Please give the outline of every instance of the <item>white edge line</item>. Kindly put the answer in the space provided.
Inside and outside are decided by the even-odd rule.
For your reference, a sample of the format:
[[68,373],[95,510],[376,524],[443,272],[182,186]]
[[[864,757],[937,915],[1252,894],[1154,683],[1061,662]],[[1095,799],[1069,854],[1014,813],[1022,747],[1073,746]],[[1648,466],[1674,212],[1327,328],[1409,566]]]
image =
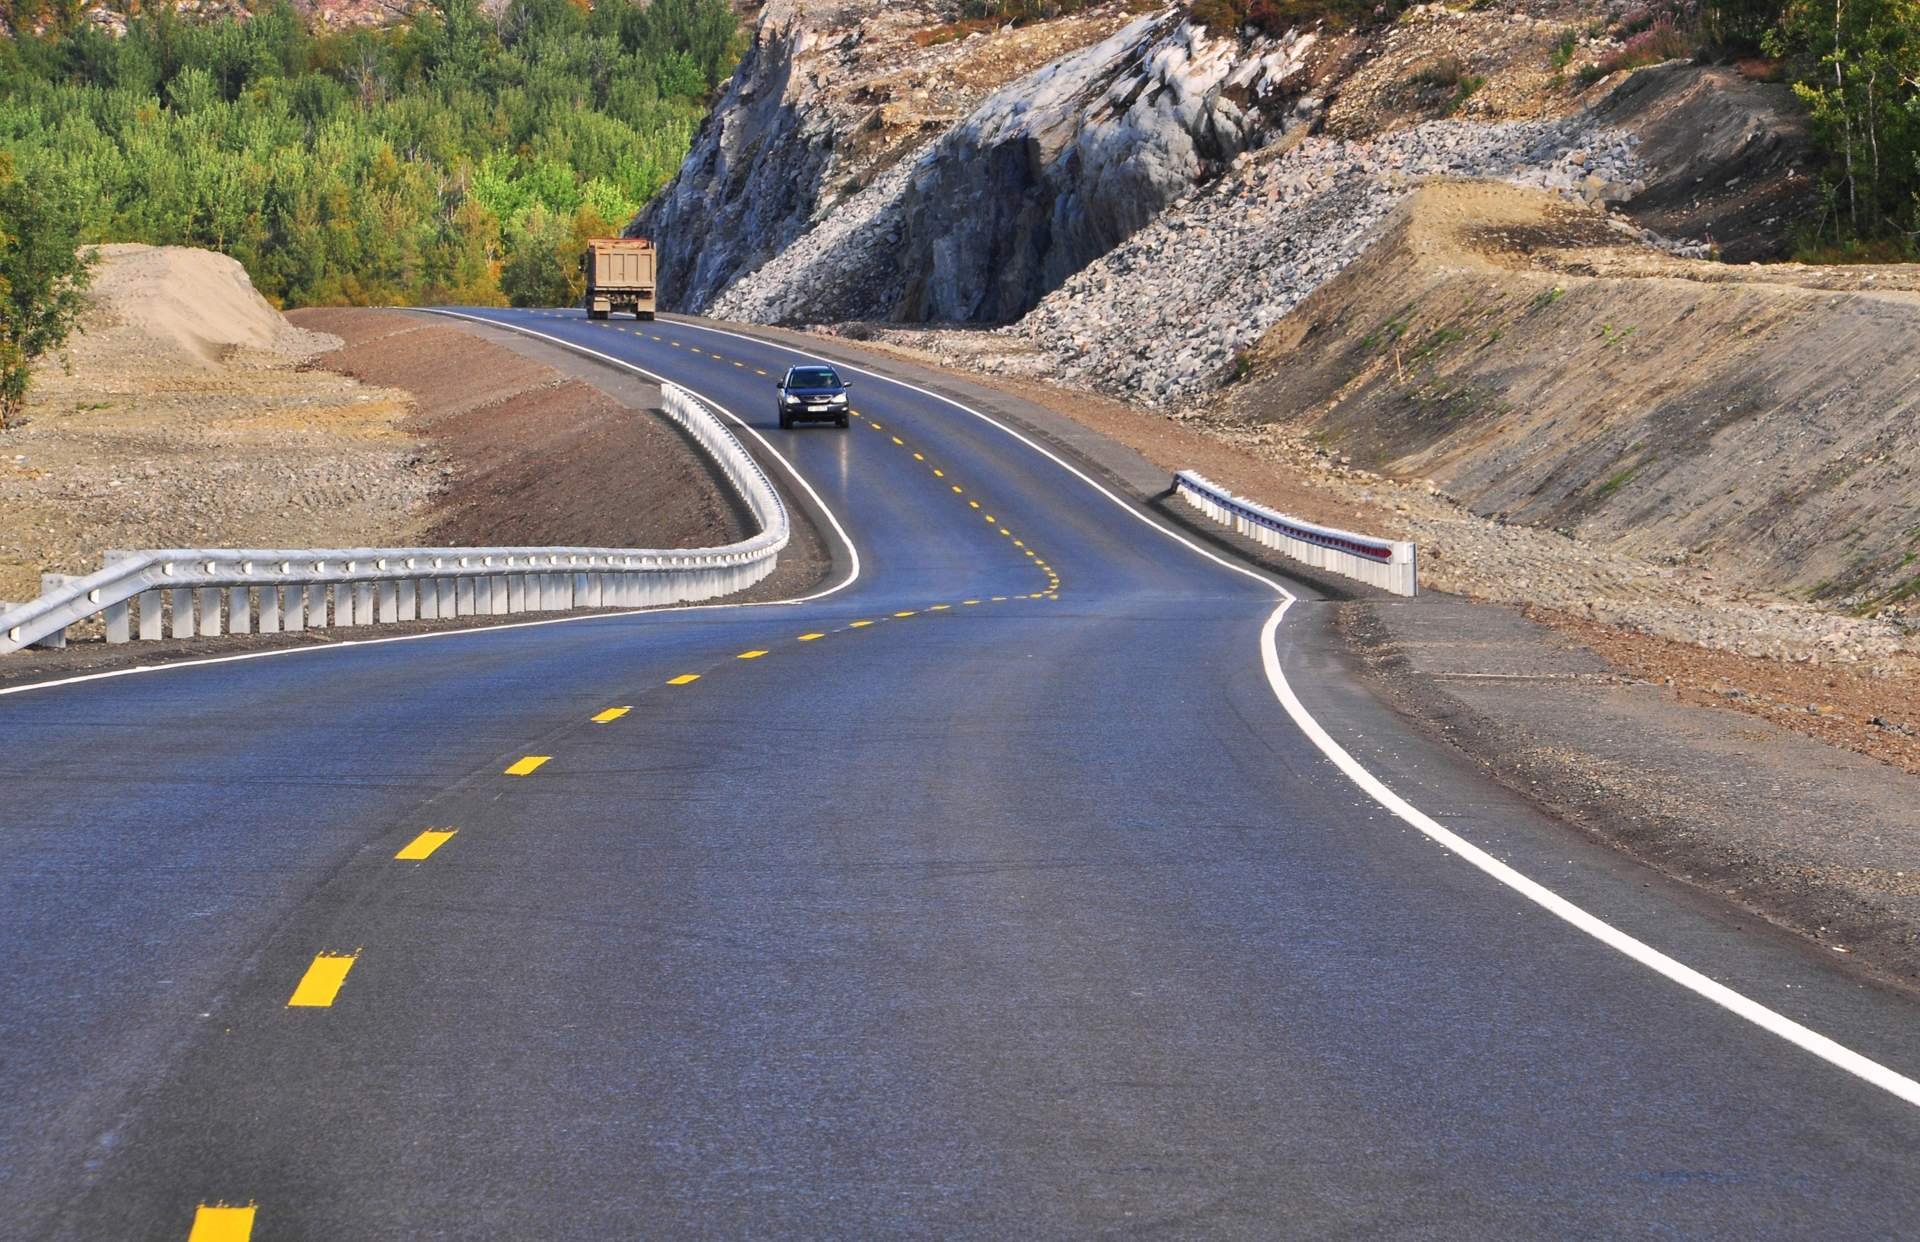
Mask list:
[[[0,688],[0,697],[136,675],[287,656],[304,655],[363,647],[645,615],[798,605],[826,598],[852,586],[863,570],[857,547],[833,510],[794,465],[749,424],[709,396],[687,389],[759,442],[819,506],[848,553],[851,563],[847,575],[838,583],[807,596],[779,600],[668,606],[467,627],[377,638],[347,640],[137,666]],[[469,320],[539,338],[663,383],[675,382],[646,369],[577,344],[499,320],[443,310],[425,312]]]
[[[1340,745],[1299,700],[1285,675],[1277,652],[1277,629],[1297,597],[1274,579],[1228,560],[1154,520],[1067,461],[1014,428],[943,394],[850,363],[835,363],[844,369],[933,398],[987,423],[1054,462],[1145,525],[1223,567],[1267,585],[1281,596],[1281,603],[1266,620],[1260,639],[1262,664],[1272,690],[1293,722],[1344,775],[1386,810],[1483,873],[1592,938],[1739,1017],[1911,1105],[1920,1106],[1920,1081],[1907,1077],[1710,978],[1592,914],[1458,836],[1399,796]],[[785,344],[675,319],[675,325],[728,336],[806,357],[806,353]]]

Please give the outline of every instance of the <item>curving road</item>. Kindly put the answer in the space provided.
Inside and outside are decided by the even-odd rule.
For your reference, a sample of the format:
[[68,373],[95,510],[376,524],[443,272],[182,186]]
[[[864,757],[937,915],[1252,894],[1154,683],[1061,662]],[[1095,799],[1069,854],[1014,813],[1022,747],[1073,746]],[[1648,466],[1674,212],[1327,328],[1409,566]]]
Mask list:
[[[650,369],[736,410],[805,476],[854,541],[858,575],[811,602],[604,618],[225,662],[0,696],[0,1237],[274,1239],[1081,1235],[1887,1237],[1920,1233],[1920,1107],[1899,1094],[1920,1068],[1920,1005],[1832,970],[1817,954],[1580,841],[1407,730],[1355,686],[1304,589],[1265,645],[1276,588],[1187,542],[991,419],[875,375],[858,376],[854,429],[773,430],[771,377],[797,357],[779,344],[684,322],[588,324],[575,313],[485,313]],[[1597,939],[1382,805],[1329,758],[1328,746],[1622,940]],[[1737,995],[1663,976],[1624,938],[1646,943]],[[1810,1052],[1795,1023],[1838,1042]],[[1265,664],[1300,697],[1291,714]]]

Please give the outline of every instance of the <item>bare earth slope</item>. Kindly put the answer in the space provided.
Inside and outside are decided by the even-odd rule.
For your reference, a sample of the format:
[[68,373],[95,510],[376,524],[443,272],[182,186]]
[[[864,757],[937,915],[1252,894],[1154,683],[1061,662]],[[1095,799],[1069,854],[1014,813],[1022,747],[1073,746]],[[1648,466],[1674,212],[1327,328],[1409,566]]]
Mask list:
[[180,546],[356,545],[411,536],[433,482],[417,463],[417,444],[398,426],[408,410],[403,394],[304,367],[306,359],[339,345],[337,339],[293,328],[256,293],[237,262],[205,250],[124,245],[102,247],[89,312],[70,346],[71,371],[54,362],[37,370],[25,428],[0,436],[0,600],[37,596],[41,571],[92,572],[105,549]]
[[26,427],[0,436],[0,600],[33,598],[43,571],[91,572],[103,551],[115,548],[540,544],[557,543],[639,547],[712,546],[740,537],[741,521],[698,453],[665,422],[646,413],[658,392],[635,393],[628,402],[447,322],[390,311],[296,311],[291,324],[261,298],[232,259],[192,249],[104,246],[84,333],[74,338],[70,370],[54,362],[38,373]]
[[1229,405],[1243,419],[1292,423],[1363,466],[1397,477],[1428,478],[1476,513],[1574,535],[1615,552],[1670,564],[1706,563],[1752,587],[1846,601],[1892,601],[1920,584],[1920,439],[1914,432],[1920,386],[1911,351],[1920,327],[1920,271],[1908,268],[1755,271],[1660,256],[1598,214],[1510,186],[1433,185],[1400,210],[1378,243],[1271,331],[1255,353],[1260,372]]

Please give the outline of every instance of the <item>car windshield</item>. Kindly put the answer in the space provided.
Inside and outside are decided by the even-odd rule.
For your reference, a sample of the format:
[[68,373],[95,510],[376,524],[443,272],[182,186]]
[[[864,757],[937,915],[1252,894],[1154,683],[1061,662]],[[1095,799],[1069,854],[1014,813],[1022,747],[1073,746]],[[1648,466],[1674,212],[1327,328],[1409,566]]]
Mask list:
[[790,373],[789,386],[801,388],[837,388],[841,386],[836,373],[829,368],[796,368]]

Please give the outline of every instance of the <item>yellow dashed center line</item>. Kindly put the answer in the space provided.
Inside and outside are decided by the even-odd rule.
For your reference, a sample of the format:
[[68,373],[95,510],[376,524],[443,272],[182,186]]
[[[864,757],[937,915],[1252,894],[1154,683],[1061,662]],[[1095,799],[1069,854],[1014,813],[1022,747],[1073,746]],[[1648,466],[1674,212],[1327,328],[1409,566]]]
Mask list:
[[895,436],[891,438],[894,444],[899,445],[903,445],[904,441]]
[[504,775],[515,776],[525,776],[531,774],[549,761],[552,756],[528,755],[517,761],[504,770]]
[[933,474],[937,477],[944,478],[944,472],[938,468],[933,468]]
[[760,658],[769,653],[765,650],[751,650],[740,653],[736,658],[742,660],[750,660]]
[[668,680],[666,684],[674,686],[682,686],[687,685],[699,680],[700,674],[684,674]]
[[970,599],[963,601],[963,606],[973,606],[978,605],[981,601],[978,599]]
[[287,1007],[331,1007],[358,955],[358,950],[351,954],[319,954],[313,960],[287,1003]]
[[429,829],[422,832],[394,856],[396,860],[413,861],[425,860],[457,833],[457,829]]
[[925,456],[917,451],[913,453],[915,460],[920,461],[925,461]]
[[862,628],[870,626],[875,623],[870,620],[858,620],[850,623],[849,628],[854,629]]
[[912,616],[916,614],[914,610],[897,611],[892,615],[897,618],[903,618]]
[[950,609],[951,605],[945,604],[941,604],[930,607],[927,611],[941,611]]
[[797,641],[804,642],[811,642],[825,637],[824,633],[816,632],[811,632],[799,636]]
[[621,706],[607,709],[595,715],[591,718],[594,723],[601,724],[607,724],[619,719],[632,711],[631,706]]
[[970,508],[978,509],[981,507],[978,501],[968,501]]
[[256,1212],[256,1205],[230,1206],[223,1204],[201,1204],[197,1208],[187,1242],[246,1242],[250,1239]]

